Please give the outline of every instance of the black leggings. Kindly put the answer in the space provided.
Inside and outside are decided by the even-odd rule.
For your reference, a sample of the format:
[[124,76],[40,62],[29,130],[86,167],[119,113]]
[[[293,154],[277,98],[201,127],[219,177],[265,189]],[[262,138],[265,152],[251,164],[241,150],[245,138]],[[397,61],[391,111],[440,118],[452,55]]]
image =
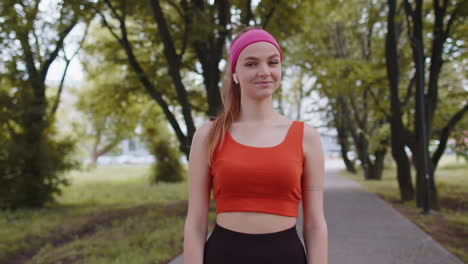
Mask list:
[[297,233],[296,225],[288,229],[272,233],[255,234],[243,233],[228,229],[220,226],[216,223],[212,233],[205,244],[204,251],[204,255],[203,264],[248,264],[252,263],[259,264],[307,264],[307,259],[306,254],[303,246]]

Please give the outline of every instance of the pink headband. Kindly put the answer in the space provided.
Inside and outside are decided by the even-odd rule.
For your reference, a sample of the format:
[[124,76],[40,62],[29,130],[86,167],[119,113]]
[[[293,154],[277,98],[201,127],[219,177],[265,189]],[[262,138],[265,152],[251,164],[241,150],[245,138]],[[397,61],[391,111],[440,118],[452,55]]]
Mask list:
[[244,33],[233,42],[230,48],[230,53],[229,57],[231,69],[231,73],[235,73],[235,67],[239,56],[242,50],[249,45],[258,42],[268,42],[274,45],[278,50],[280,54],[281,60],[282,62],[283,56],[281,50],[277,42],[271,34],[262,29],[253,29]]

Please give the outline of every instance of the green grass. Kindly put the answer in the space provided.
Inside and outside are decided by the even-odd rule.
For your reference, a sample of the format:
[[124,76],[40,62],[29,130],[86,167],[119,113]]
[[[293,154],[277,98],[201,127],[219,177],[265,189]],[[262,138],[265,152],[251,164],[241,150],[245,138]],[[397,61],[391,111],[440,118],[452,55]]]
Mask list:
[[[457,160],[454,156],[444,156],[441,160],[434,177],[441,207],[441,211],[434,211],[429,215],[421,215],[422,208],[416,208],[416,202],[412,201],[401,203],[396,174],[396,170],[395,165],[385,169],[381,181],[368,181],[364,180],[361,168],[356,175],[347,172],[342,173],[359,183],[370,191],[375,193],[388,202],[401,213],[420,227],[450,251],[464,261],[468,263],[468,233],[466,228],[468,225],[468,212],[465,207],[468,203],[468,183],[467,178],[468,164],[462,159]],[[413,169],[412,176],[413,187],[415,188],[415,172]]]
[[183,229],[184,219],[180,217],[161,218],[160,212],[154,211],[150,211],[144,215],[114,220],[110,226],[100,228],[92,235],[72,240],[68,243],[61,245],[44,247],[30,262],[39,264],[46,263],[67,262],[74,259],[79,259],[81,263],[159,263],[169,259],[182,250],[182,245],[183,233],[179,231]]
[[102,205],[125,205],[130,206],[145,203],[164,203],[176,200],[187,200],[187,181],[175,184],[169,183],[161,183],[154,185],[149,185],[149,166],[112,166],[100,167],[91,172],[87,172],[73,171],[67,176],[73,184],[63,189],[63,195],[57,198],[57,201],[62,204],[66,204],[93,205],[97,204]]
[[[66,175],[72,184],[64,188],[62,195],[56,197],[57,203],[38,210],[25,209],[12,212],[8,211],[0,211],[0,262],[27,250],[32,249],[38,250],[29,263],[164,263],[182,252],[183,232],[187,206],[187,182],[149,184],[149,166],[108,166],[89,171],[73,171]],[[211,205],[209,218],[212,227],[215,217],[215,207]]]

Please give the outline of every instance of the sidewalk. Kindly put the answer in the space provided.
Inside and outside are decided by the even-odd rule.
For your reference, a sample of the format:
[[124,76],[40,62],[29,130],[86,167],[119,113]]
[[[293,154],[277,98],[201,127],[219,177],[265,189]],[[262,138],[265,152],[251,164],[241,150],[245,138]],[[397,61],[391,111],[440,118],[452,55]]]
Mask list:
[[[418,227],[407,219],[376,195],[369,192],[359,184],[340,175],[339,171],[343,169],[342,161],[326,160],[324,208],[328,227],[329,243],[329,264],[463,264],[463,262],[449,252]],[[303,243],[302,232],[302,206],[300,206],[297,228],[300,237]],[[183,264],[183,256],[180,255],[169,264]]]

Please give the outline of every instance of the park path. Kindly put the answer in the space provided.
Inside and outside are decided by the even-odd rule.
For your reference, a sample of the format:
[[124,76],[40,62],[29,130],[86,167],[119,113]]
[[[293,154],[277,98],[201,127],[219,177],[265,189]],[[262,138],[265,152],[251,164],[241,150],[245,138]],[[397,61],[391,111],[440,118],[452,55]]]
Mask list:
[[[341,160],[326,160],[324,204],[325,215],[328,227],[329,243],[329,264],[457,264],[463,264],[463,262],[444,248],[418,227],[407,219],[376,195],[368,191],[358,183],[339,174],[343,167]],[[303,243],[302,230],[302,206],[300,206],[297,227],[298,234]],[[183,255],[180,255],[169,263],[172,264],[183,264]]]

